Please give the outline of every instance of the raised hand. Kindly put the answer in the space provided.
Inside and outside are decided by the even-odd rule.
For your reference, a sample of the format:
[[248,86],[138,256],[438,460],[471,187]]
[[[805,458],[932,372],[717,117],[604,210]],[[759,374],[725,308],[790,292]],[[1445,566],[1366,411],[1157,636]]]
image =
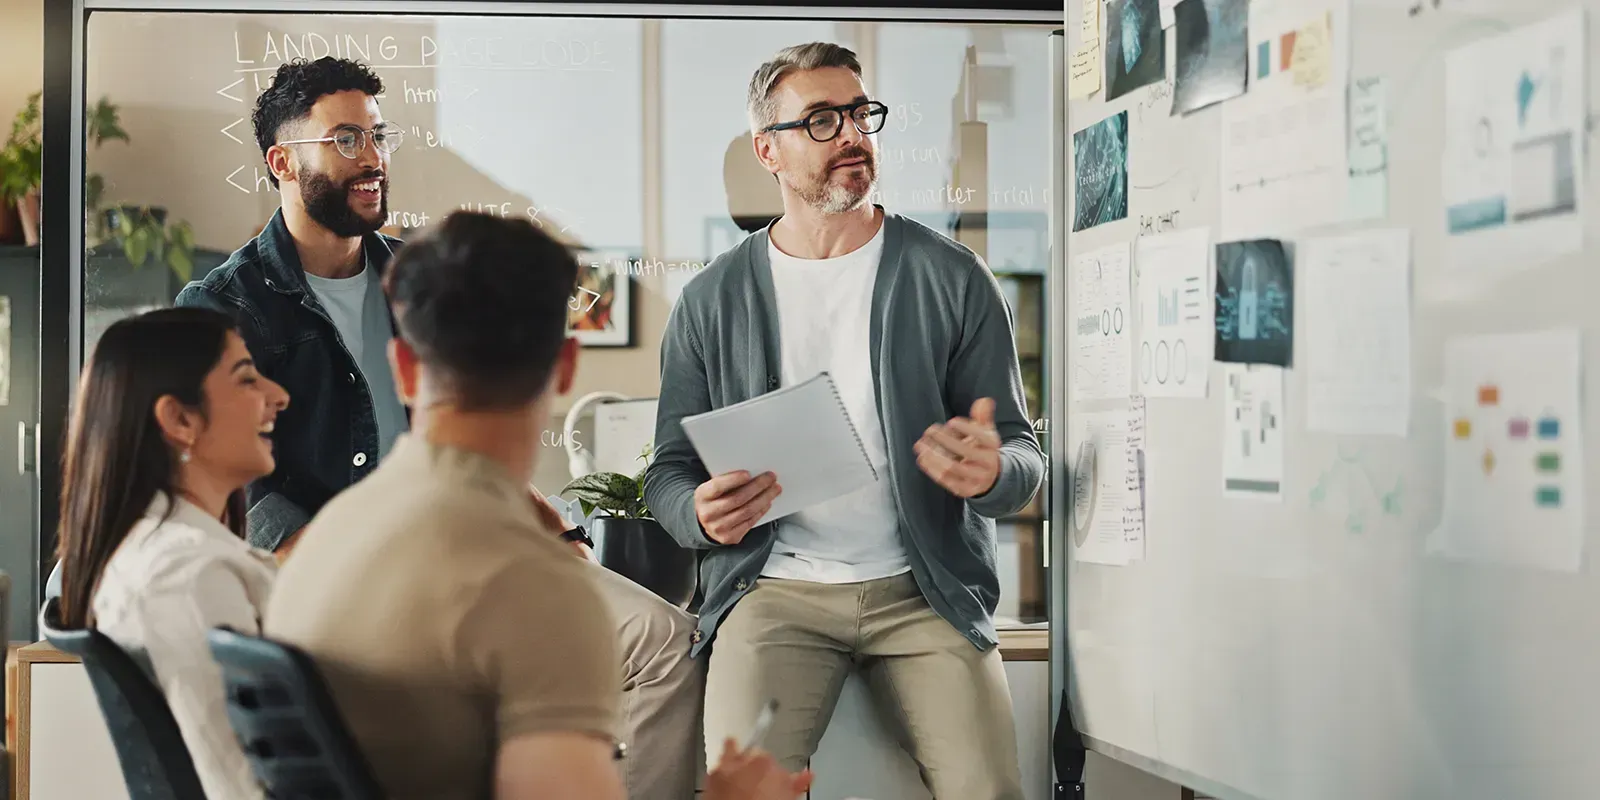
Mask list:
[[994,400],[986,397],[974,401],[970,417],[953,417],[948,423],[931,425],[914,445],[918,467],[939,485],[958,497],[971,498],[988,492],[998,479],[1000,468],[1000,438],[994,423]]

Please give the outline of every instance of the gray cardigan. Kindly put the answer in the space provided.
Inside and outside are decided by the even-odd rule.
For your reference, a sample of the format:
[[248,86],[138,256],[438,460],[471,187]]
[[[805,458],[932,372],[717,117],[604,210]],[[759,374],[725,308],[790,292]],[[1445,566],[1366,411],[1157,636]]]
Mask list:
[[[1015,513],[1030,502],[1044,478],[1044,459],[1027,416],[1010,314],[997,281],[974,252],[921,224],[885,213],[884,248],[871,303],[871,362],[900,530],[915,580],[932,608],[981,651],[997,644],[993,618],[999,591],[993,518]],[[661,347],[661,382],[652,460],[645,477],[645,498],[655,517],[683,547],[705,550],[699,576],[704,596],[693,644],[696,655],[711,642],[720,619],[755,585],[775,541],[774,523],[754,528],[738,545],[722,546],[705,535],[694,510],[693,491],[710,477],[681,428],[682,418],[730,405],[778,388],[780,372],[779,329],[768,252],[768,231],[754,233],[714,261],[688,284],[669,318]],[[940,487],[917,467],[913,446],[929,426],[969,412],[975,399],[986,396],[996,400],[995,423],[1002,439],[1000,479],[987,494],[966,501]]]

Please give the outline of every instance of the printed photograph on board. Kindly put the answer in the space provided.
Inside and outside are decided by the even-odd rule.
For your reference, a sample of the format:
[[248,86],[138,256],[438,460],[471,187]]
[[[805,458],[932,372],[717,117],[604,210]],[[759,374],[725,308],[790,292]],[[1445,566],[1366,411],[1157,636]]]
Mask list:
[[1104,223],[1125,219],[1128,213],[1127,178],[1127,112],[1123,111],[1073,134],[1075,211],[1073,225],[1073,232],[1085,230]]
[[1224,362],[1289,366],[1291,361],[1293,334],[1293,304],[1292,267],[1283,243],[1276,238],[1220,243],[1216,248],[1215,322],[1216,327],[1215,360]]
[[1188,113],[1243,94],[1246,90],[1248,73],[1247,0],[1184,0],[1176,6],[1176,73],[1172,114]]
[[1164,46],[1165,34],[1161,26],[1158,0],[1113,0],[1106,9],[1106,99],[1111,100],[1143,86],[1163,80],[1166,74]]
[[628,347],[633,345],[632,328],[632,281],[629,272],[630,260],[626,254],[595,251],[581,251],[576,254],[579,265],[578,282],[573,295],[568,302],[568,323],[574,337],[585,347]]

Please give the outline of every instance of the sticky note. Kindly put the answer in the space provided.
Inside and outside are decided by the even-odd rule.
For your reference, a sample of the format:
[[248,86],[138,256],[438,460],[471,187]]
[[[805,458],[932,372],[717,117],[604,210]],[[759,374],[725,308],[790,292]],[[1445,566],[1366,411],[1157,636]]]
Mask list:
[[1561,498],[1560,488],[1556,487],[1544,486],[1536,488],[1536,495],[1535,499],[1538,506],[1554,508],[1560,506]]
[[1290,31],[1283,34],[1280,39],[1280,70],[1287,70],[1291,68],[1296,36],[1296,31]]
[[1328,79],[1333,45],[1328,14],[1324,15],[1301,28],[1296,33],[1290,62],[1295,84],[1301,88],[1312,89],[1322,86]]
[[1480,406],[1496,406],[1499,402],[1499,396],[1498,385],[1487,384],[1479,387],[1478,392],[1478,402]]
[[1257,60],[1258,70],[1258,79],[1263,79],[1269,76],[1271,71],[1271,56],[1270,41],[1261,41],[1258,46]]
[[1100,89],[1102,81],[1100,64],[1102,60],[1100,32],[1100,0],[1083,0],[1080,33],[1080,45],[1070,56],[1068,71],[1068,98],[1073,99],[1087,97]]
[[1457,439],[1466,439],[1470,438],[1472,428],[1471,421],[1467,419],[1457,419],[1454,424],[1454,434]]
[[1494,468],[1496,461],[1492,451],[1486,450],[1482,458],[1482,464],[1485,474],[1491,474]]
[[1559,471],[1560,463],[1560,455],[1557,453],[1541,453],[1536,458],[1536,466],[1538,470],[1546,472],[1554,472]]
[[1553,439],[1559,437],[1560,424],[1558,419],[1553,417],[1546,417],[1539,420],[1538,425],[1538,437],[1544,439]]
[[1100,64],[1102,60],[1099,42],[1081,47],[1073,53],[1069,65],[1069,77],[1068,96],[1072,99],[1088,97],[1100,89],[1102,81]]
[[1518,417],[1509,421],[1508,426],[1508,434],[1511,439],[1526,439],[1530,431],[1530,424],[1527,419]]

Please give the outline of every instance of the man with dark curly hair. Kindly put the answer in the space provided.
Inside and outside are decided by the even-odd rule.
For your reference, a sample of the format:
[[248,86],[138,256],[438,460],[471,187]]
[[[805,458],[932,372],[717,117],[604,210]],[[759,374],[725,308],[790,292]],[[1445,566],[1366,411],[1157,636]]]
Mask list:
[[[384,84],[365,64],[328,56],[314,61],[297,60],[278,67],[271,86],[258,97],[252,119],[256,138],[282,203],[260,234],[206,276],[184,287],[175,304],[216,308],[235,317],[262,373],[287,388],[293,400],[272,431],[277,467],[271,475],[252,484],[247,495],[250,543],[285,556],[309,520],[335,495],[372,473],[410,421],[398,397],[386,353],[395,326],[380,281],[400,241],[377,232],[386,222],[390,161],[403,139],[400,127],[382,117],[377,98]],[[622,769],[630,797],[682,800],[693,796],[698,768],[704,669],[688,657],[693,618],[640,586],[595,564],[579,530],[567,534],[608,605],[622,657],[623,737],[629,752]],[[528,636],[539,636],[538,620],[528,620]]]

